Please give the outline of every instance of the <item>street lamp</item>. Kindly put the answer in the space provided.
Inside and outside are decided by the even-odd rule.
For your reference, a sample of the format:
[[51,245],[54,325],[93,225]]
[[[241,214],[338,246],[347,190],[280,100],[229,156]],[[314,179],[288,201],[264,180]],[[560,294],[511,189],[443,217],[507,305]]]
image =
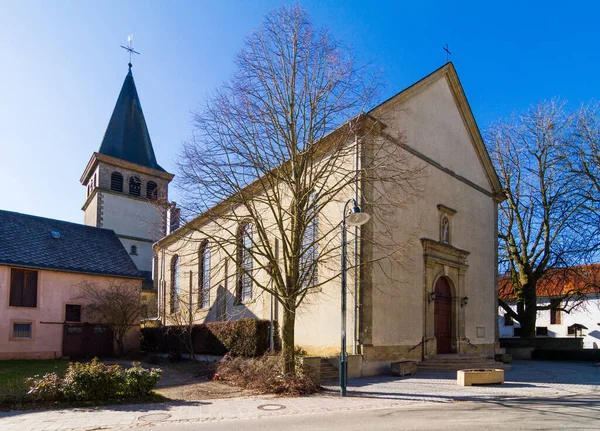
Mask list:
[[[342,222],[342,240],[341,263],[341,349],[339,365],[340,395],[346,397],[347,379],[347,363],[346,340],[346,307],[347,268],[346,264],[347,254],[347,236],[346,225],[353,226],[362,226],[370,220],[370,215],[361,211],[355,199],[349,199],[344,206]],[[352,211],[349,213],[347,205],[353,203]]]

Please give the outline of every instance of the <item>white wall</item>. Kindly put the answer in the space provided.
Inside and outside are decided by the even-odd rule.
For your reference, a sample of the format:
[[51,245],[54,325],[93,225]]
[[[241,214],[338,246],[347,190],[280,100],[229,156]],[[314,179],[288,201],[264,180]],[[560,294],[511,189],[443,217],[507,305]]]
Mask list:
[[[587,299],[583,305],[572,311],[569,314],[562,312],[562,320],[560,325],[550,325],[550,310],[544,310],[538,311],[536,325],[538,327],[548,327],[548,337],[573,337],[573,335],[568,335],[567,328],[576,323],[586,326],[588,329],[583,331],[584,336],[583,341],[585,349],[600,348],[600,298],[597,294]],[[513,337],[513,328],[520,327],[519,323],[515,321],[513,326],[504,326],[504,310],[499,307],[499,330],[501,338]],[[540,300],[539,305],[547,305],[549,301]],[[516,305],[510,307],[516,310]]]

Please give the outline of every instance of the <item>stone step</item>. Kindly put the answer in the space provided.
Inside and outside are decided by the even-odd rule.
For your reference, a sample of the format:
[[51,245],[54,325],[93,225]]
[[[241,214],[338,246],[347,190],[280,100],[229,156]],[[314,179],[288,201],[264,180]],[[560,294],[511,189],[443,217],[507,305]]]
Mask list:
[[330,362],[326,359],[322,358],[321,361],[320,366],[321,378],[321,382],[333,382],[339,380],[339,370]]
[[418,364],[417,370],[421,372],[451,372],[463,369],[481,369],[492,368],[497,369],[510,370],[511,366],[508,364],[493,361],[489,361],[474,363],[450,363],[446,364],[434,363],[429,363],[425,361]]

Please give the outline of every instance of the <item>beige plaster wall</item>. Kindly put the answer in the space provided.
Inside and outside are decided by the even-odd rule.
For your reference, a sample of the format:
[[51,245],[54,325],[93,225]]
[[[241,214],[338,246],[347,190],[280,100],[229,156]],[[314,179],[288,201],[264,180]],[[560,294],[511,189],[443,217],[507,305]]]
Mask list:
[[[77,285],[84,281],[97,283],[106,286],[110,280],[119,281],[125,281],[137,284],[141,291],[141,280],[134,280],[43,270],[38,271],[38,299],[36,308],[9,306],[10,282],[10,267],[0,265],[0,327],[0,359],[25,358],[54,358],[62,356],[63,328],[65,304],[82,304],[82,321],[86,321],[85,308],[85,303],[75,298],[79,295]],[[11,340],[12,328],[11,322],[32,323],[32,332],[33,336],[31,340]],[[136,349],[139,345],[139,326],[135,326],[128,335],[127,342],[128,348]]]
[[163,218],[160,212],[154,204],[141,198],[137,199],[122,195],[105,191],[101,191],[103,201],[102,210],[102,227],[114,230],[118,234],[148,239],[156,240],[162,236]]
[[[433,290],[435,286],[425,286],[423,252],[420,237],[440,241],[440,212],[436,205],[441,204],[458,211],[451,218],[451,245],[469,252],[464,294],[471,299],[464,309],[464,336],[474,344],[494,343],[495,214],[496,208],[492,197],[417,157],[411,158],[427,167],[421,183],[422,190],[416,203],[399,209],[394,216],[398,223],[393,229],[394,242],[410,244],[403,259],[397,263],[385,262],[373,266],[372,279],[372,326],[366,328],[366,341],[375,346],[416,346],[425,332],[424,321],[426,313],[433,313],[433,304],[427,304],[425,293]],[[491,188],[444,77],[404,103],[392,107],[381,115],[388,125],[386,132],[400,139],[401,133],[407,145],[446,168],[487,190]],[[379,225],[375,217],[372,228],[375,235],[383,235],[391,227]],[[485,336],[477,339],[476,326],[485,327]],[[378,251],[374,249],[374,259],[378,259]]]

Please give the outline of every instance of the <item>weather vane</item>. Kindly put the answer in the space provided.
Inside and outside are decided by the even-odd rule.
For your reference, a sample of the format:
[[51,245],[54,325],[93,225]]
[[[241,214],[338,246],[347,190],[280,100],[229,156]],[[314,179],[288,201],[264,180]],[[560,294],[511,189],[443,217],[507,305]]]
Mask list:
[[136,54],[140,55],[140,53],[134,50],[132,46],[133,33],[128,36],[128,46],[125,46],[121,45],[122,48],[129,52],[129,61],[128,65],[130,69],[132,66],[131,59],[132,61],[132,54]]
[[446,52],[446,61],[448,64],[449,60],[449,55],[451,55],[451,51],[450,53],[448,45],[447,43],[443,48]]

